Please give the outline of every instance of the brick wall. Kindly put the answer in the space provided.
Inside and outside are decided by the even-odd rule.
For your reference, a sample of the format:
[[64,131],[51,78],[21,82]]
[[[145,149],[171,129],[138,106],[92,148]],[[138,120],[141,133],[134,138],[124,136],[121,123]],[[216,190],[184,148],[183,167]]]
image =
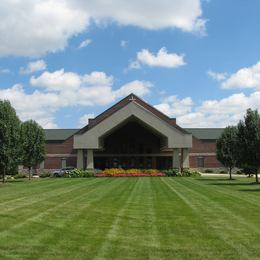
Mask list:
[[[72,166],[76,167],[76,150],[73,149],[73,137],[71,137],[63,142],[50,142],[46,144],[46,153],[50,155],[55,155],[60,154],[54,157],[50,156],[45,160],[45,169],[57,169],[61,168],[61,159],[66,157],[67,159],[67,166]],[[216,141],[206,141],[200,140],[195,137],[194,136],[192,141],[193,145],[192,149],[190,149],[190,153],[216,153]],[[197,157],[204,157],[204,168],[215,168],[222,167],[221,163],[216,159],[216,156],[212,155],[198,155],[194,156],[190,155],[190,168],[198,168],[197,161]],[[72,155],[70,158],[68,155]]]

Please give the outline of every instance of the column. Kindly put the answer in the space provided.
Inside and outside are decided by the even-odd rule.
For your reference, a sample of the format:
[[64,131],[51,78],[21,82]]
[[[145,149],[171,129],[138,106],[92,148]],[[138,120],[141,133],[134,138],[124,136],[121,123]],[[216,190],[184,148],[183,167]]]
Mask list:
[[40,164],[40,168],[39,166],[40,170],[44,170],[45,165],[45,161],[42,161]]
[[83,155],[83,149],[78,149],[77,152],[77,168],[79,169],[83,169],[84,165],[83,160],[84,160]]
[[183,148],[183,168],[189,168],[189,149],[187,148]]
[[88,149],[87,152],[87,167],[85,168],[90,169],[92,169],[93,171],[94,167],[94,160],[93,151],[92,149]]
[[66,158],[62,158],[61,161],[62,168],[66,168]]
[[175,149],[173,149],[172,165],[173,168],[175,168],[179,169],[180,167],[179,151],[179,149],[177,148]]

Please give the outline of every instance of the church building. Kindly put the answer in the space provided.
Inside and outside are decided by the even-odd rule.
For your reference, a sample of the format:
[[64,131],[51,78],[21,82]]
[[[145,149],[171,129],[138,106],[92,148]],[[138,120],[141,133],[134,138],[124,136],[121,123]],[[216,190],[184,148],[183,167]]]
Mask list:
[[217,128],[183,128],[178,125],[175,118],[170,118],[133,94],[126,97],[93,119],[89,119],[88,125],[80,129],[45,129],[46,141],[46,157],[45,161],[41,163],[40,168],[45,169],[56,169],[71,166],[83,169],[127,168],[154,169],[164,169],[184,167],[185,168],[218,168],[222,166],[216,157],[216,141],[222,133],[223,129]]

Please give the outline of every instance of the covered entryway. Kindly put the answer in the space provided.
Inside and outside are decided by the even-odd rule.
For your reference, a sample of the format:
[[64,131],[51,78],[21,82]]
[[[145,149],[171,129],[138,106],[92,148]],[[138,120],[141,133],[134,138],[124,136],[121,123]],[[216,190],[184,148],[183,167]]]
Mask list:
[[77,149],[77,168],[97,168],[101,169],[114,167],[131,168],[178,168],[182,165],[189,168],[189,150],[192,146],[192,136],[181,128],[176,125],[171,123],[171,119],[167,117],[137,97],[133,95],[126,98],[96,118],[84,129],[74,136],[74,149]]
[[[150,169],[162,168],[168,168],[172,166],[171,157],[163,156],[162,152],[167,143],[167,138],[154,130],[134,116],[131,116],[111,132],[110,132],[100,138],[103,145],[103,150],[94,152],[94,161],[95,167],[99,169],[112,168],[124,168],[126,169],[131,168]],[[162,154],[162,157],[158,165],[157,160]]]

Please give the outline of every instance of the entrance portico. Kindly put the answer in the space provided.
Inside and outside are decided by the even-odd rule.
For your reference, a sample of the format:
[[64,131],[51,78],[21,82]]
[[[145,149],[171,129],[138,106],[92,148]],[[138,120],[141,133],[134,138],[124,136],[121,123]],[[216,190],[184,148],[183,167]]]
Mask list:
[[91,169],[98,168],[102,169],[115,167],[130,168],[189,168],[189,150],[192,146],[192,135],[188,133],[177,125],[174,119],[169,118],[157,110],[134,95],[132,94],[94,119],[90,120],[89,124],[74,136],[74,147],[77,151],[77,167]]

